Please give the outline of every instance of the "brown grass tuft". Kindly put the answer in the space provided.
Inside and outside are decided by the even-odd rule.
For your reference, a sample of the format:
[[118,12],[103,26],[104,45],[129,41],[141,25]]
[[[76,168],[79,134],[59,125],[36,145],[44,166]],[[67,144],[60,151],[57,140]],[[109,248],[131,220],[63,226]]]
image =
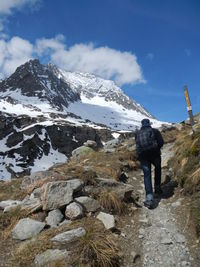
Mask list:
[[22,180],[22,179],[18,178],[20,179],[13,179],[10,181],[0,182],[0,201],[6,200],[6,199],[21,200],[26,196],[26,192],[20,189],[21,184]]
[[93,229],[95,228],[92,228],[88,229],[87,234],[78,242],[77,247],[75,250],[76,255],[75,266],[80,266],[103,267],[116,267],[121,265],[119,265],[120,255],[119,250],[116,245],[112,236],[104,231],[98,231]]
[[125,205],[121,200],[116,194],[114,191],[110,190],[105,190],[101,192],[99,196],[99,201],[101,205],[107,212],[111,212],[119,214],[122,214],[124,211],[124,205]]

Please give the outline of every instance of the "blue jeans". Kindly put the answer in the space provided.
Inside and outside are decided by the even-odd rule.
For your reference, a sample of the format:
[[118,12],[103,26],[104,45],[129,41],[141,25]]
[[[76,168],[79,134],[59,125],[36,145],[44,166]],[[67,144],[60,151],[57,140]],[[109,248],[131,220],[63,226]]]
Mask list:
[[155,167],[155,175],[154,184],[155,188],[158,187],[160,187],[161,181],[161,158],[160,156],[150,160],[145,159],[141,159],[141,167],[143,171],[144,175],[144,182],[146,194],[146,200],[152,200],[153,198],[152,178],[151,175],[151,165],[152,163]]

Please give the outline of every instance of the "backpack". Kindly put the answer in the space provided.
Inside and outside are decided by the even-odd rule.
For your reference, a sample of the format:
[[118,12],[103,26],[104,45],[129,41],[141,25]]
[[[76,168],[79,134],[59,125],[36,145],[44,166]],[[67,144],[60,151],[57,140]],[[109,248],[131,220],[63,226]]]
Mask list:
[[140,130],[136,133],[136,150],[138,155],[139,155],[144,152],[148,152],[155,151],[158,147],[158,143],[156,139],[155,134],[152,128],[150,127],[146,127]]

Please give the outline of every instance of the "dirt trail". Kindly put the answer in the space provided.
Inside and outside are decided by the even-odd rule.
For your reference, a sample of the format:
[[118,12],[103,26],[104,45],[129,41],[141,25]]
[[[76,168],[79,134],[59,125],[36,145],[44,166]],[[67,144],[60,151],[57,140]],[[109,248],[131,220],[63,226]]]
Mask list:
[[128,267],[134,266],[141,267],[191,267],[195,267],[200,266],[199,247],[197,238],[194,229],[191,224],[190,219],[189,199],[181,194],[180,188],[176,187],[177,185],[175,181],[170,181],[167,171],[167,162],[169,158],[173,156],[172,149],[174,144],[168,144],[164,146],[162,153],[163,165],[162,178],[167,180],[166,181],[162,188],[164,192],[163,198],[156,200],[157,204],[155,209],[150,210],[144,207],[143,203],[144,199],[144,194],[143,175],[139,172],[133,172],[129,182],[135,185],[136,190],[140,198],[141,207],[136,211],[123,230],[125,235],[124,242],[126,245],[125,266]]

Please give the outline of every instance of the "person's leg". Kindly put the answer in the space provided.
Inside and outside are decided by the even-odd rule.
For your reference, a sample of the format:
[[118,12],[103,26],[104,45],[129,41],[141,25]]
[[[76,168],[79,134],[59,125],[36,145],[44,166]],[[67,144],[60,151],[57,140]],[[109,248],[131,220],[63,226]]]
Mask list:
[[155,158],[154,159],[152,162],[152,163],[155,167],[155,171],[154,184],[154,188],[156,193],[162,193],[161,190],[162,192],[161,187],[161,156],[159,156]]
[[146,196],[146,201],[150,201],[153,200],[153,191],[152,186],[151,169],[151,163],[149,161],[145,160],[141,160],[141,167],[143,171],[144,175],[144,181]]

